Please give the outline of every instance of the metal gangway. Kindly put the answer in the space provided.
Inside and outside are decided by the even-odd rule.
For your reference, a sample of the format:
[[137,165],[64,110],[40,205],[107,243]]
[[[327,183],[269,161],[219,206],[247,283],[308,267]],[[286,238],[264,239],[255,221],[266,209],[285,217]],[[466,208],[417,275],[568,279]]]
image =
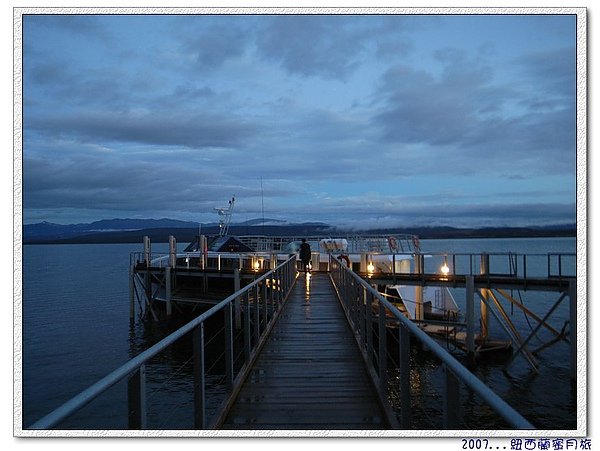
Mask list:
[[[249,429],[262,426],[253,421],[235,422],[243,414],[247,419],[253,409],[266,407],[263,402],[245,403],[245,413],[239,413],[244,400],[258,399],[258,392],[248,395],[244,383],[263,376],[260,362],[270,351],[269,340],[282,344],[278,351],[285,356],[284,336],[286,327],[298,327],[298,323],[290,320],[290,309],[295,304],[306,302],[305,296],[310,296],[312,287],[306,285],[307,278],[296,271],[296,257],[292,256],[163,339],[58,408],[25,429],[32,431],[60,429],[63,422],[118,383],[127,385],[127,419],[124,429],[149,431],[157,427],[149,422],[150,415],[147,396],[151,383],[146,376],[153,359],[168,351],[185,337],[192,338],[192,376],[189,388],[192,407],[191,418],[178,424],[179,429],[199,430],[206,429]],[[368,410],[370,420],[353,423],[343,420],[337,423],[337,427],[404,429],[420,429],[411,412],[411,372],[409,352],[412,343],[425,347],[437,358],[444,371],[442,428],[447,429],[472,429],[464,426],[460,406],[461,395],[465,390],[480,397],[505,425],[505,429],[534,429],[533,425],[504,401],[460,363],[445,349],[401,313],[364,279],[336,259],[331,257],[328,273],[315,274],[320,294],[319,303],[341,306],[337,315],[350,327],[340,328],[338,322],[334,322],[336,331],[325,328],[318,333],[327,335],[327,342],[335,343],[339,340],[354,342],[356,355],[345,362],[338,358],[336,366],[320,367],[324,382],[348,370],[347,365],[362,361],[367,383],[359,383],[366,394],[365,401],[354,407]],[[388,376],[391,365],[386,318],[391,315],[398,321],[399,364],[397,381],[391,381]],[[216,318],[222,322],[223,330],[216,336],[206,337],[206,324]],[[310,424],[310,429],[332,428],[332,419],[323,414],[319,420]],[[400,393],[399,406],[393,410],[390,405],[390,388]],[[211,372],[215,368],[222,372],[222,379],[217,388],[211,381]],[[214,355],[206,352],[209,345],[214,346],[218,339],[221,352]],[[319,352],[318,347],[312,351],[313,358],[317,360]],[[305,383],[314,382],[315,378],[306,377]],[[310,344],[302,351],[311,354]],[[332,410],[329,417],[339,415],[338,411]],[[262,427],[277,428],[272,422]],[[354,371],[348,379],[357,377]],[[270,387],[263,387],[267,394]]]

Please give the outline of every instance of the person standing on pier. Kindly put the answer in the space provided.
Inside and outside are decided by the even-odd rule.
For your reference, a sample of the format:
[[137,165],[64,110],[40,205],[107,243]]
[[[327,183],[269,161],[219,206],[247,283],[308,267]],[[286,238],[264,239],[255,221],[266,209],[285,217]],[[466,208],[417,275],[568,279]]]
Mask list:
[[311,256],[311,248],[309,244],[304,237],[303,239],[302,237],[302,242],[300,246],[300,257],[302,266],[302,270],[306,272],[310,272],[310,267],[309,267]]

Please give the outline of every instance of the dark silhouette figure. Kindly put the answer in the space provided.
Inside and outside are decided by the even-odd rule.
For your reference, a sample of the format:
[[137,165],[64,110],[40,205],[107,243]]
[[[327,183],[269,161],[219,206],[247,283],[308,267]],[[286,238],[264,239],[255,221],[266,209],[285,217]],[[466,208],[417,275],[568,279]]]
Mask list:
[[303,238],[300,247],[300,257],[302,265],[302,270],[306,272],[310,272],[309,263],[310,265],[311,253],[311,248],[309,244],[307,243],[305,238]]

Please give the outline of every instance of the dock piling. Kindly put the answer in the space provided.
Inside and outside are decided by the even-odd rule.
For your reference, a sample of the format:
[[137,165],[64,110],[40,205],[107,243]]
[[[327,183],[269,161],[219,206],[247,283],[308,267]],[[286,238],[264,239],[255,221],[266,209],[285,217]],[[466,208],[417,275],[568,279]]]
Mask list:
[[165,268],[165,292],[166,310],[166,314],[169,318],[172,314],[172,276],[171,267],[169,266]]
[[[415,300],[416,304],[415,311],[415,319],[419,321],[424,320],[423,295],[423,286],[419,284],[415,288]],[[424,262],[423,255],[419,253],[415,253],[414,256],[415,266],[414,270],[415,274],[424,274]]]
[[[480,291],[482,299],[480,304],[481,326],[481,332],[480,334],[483,341],[488,337],[489,326],[488,328],[489,321],[489,317],[488,306],[487,302],[489,300],[488,295],[488,290],[483,287]],[[486,275],[489,279],[489,254],[485,253],[481,253],[481,264],[480,271],[481,275]]]
[[130,320],[135,320],[135,264],[131,264],[129,270],[129,289],[130,311]]
[[144,261],[146,265],[146,267],[150,267],[151,253],[151,242],[149,237],[144,235],[143,239],[144,251]]

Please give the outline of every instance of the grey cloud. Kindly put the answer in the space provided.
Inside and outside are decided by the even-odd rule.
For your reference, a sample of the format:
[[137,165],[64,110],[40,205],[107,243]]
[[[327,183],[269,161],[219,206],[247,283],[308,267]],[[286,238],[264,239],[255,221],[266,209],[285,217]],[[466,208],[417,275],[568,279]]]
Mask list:
[[[227,200],[230,195],[236,195],[242,200],[237,211],[255,216],[260,212],[260,172],[253,171],[251,161],[211,154],[212,161],[207,161],[206,153],[181,149],[170,151],[145,149],[143,153],[132,151],[125,154],[111,149],[75,143],[60,142],[49,144],[32,143],[36,150],[25,153],[23,182],[24,194],[24,206],[30,217],[45,211],[65,210],[66,212],[80,209],[95,219],[112,215],[129,216],[133,213],[150,212],[148,216],[155,216],[159,211],[163,216],[168,213],[177,218],[187,217],[191,219],[214,220],[213,208]],[[280,198],[295,195],[303,189],[301,185],[290,181],[270,181],[266,179],[264,196]]]
[[171,146],[184,146],[192,148],[203,148],[212,147],[227,148],[242,145],[246,139],[255,133],[255,126],[241,119],[205,114],[170,116],[162,113],[138,115],[130,114],[112,114],[101,112],[73,116],[65,115],[38,117],[30,117],[29,124],[31,128],[52,136],[73,137],[86,141],[131,142]]
[[576,204],[547,203],[450,205],[431,202],[427,204],[407,205],[399,202],[379,201],[361,196],[339,200],[322,200],[318,203],[323,207],[319,211],[308,208],[304,213],[341,226],[353,227],[359,229],[371,229],[379,227],[420,226],[446,226],[467,227],[476,224],[480,227],[485,226],[519,226],[570,223],[574,222]]
[[257,51],[262,58],[276,62],[291,74],[344,80],[360,66],[370,59],[372,55],[394,61],[410,52],[414,46],[405,31],[414,28],[414,17],[398,15],[366,16],[355,15],[291,15],[273,17],[257,34]]
[[54,29],[76,34],[80,37],[89,35],[104,36],[105,31],[101,21],[101,16],[88,14],[29,14],[24,16],[23,24],[25,32],[30,25],[40,26],[49,29]]
[[[216,16],[211,18],[213,25],[206,27],[200,27],[202,31],[198,32],[195,29],[191,28],[189,23],[184,26],[184,30],[180,34],[182,48],[184,52],[190,54],[197,66],[207,70],[214,69],[219,67],[229,60],[241,57],[245,52],[249,42],[249,35],[245,28],[247,24],[239,18],[225,17]],[[202,17],[195,19],[202,20]]]
[[515,63],[525,77],[527,77],[533,83],[540,84],[545,86],[550,97],[558,96],[563,98],[572,99],[575,97],[576,80],[576,51],[574,42],[574,46],[527,54],[516,59]]
[[292,73],[307,76],[319,75],[331,78],[343,78],[356,68],[360,52],[364,50],[364,44],[360,38],[361,34],[354,31],[348,25],[348,17],[339,18],[335,16],[279,16],[273,18],[271,22],[257,38],[259,52],[262,57],[279,62],[285,69]]
[[452,60],[450,51],[446,51],[443,58],[448,61],[445,71],[438,79],[427,72],[414,70],[405,66],[398,66],[388,71],[384,76],[378,93],[385,102],[379,114],[374,117],[374,124],[381,127],[386,139],[403,142],[420,142],[437,145],[457,144],[469,139],[476,132],[480,112],[498,109],[510,91],[503,87],[492,87],[489,83],[490,76],[487,69],[474,67],[459,54]]
[[[465,59],[463,54],[445,51],[442,55],[447,64],[444,72],[438,77],[406,67],[397,67],[389,71],[382,80],[379,93],[385,101],[379,112],[374,116],[373,123],[382,132],[381,139],[388,144],[415,144],[451,148],[453,161],[480,165],[483,160],[487,165],[507,170],[511,165],[519,170],[527,166],[527,172],[557,172],[574,170],[575,148],[575,115],[573,102],[563,101],[550,110],[531,110],[518,112],[511,107],[533,97],[529,92],[524,92],[517,86],[506,87],[495,83],[489,70]],[[556,97],[555,93],[539,87],[536,95]],[[527,162],[540,159],[541,163],[531,167]],[[557,74],[557,79],[563,79],[565,74]],[[552,73],[545,76],[553,79]]]

